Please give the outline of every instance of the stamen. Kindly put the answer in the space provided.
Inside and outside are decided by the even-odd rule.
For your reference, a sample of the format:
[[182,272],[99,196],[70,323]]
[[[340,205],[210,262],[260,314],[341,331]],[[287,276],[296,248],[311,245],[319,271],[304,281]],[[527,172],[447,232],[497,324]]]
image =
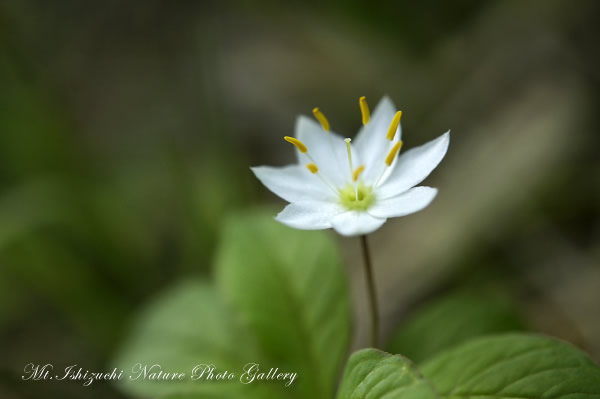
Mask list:
[[391,141],[394,139],[402,115],[402,111],[397,111],[390,125],[387,135],[387,139]]
[[388,166],[389,168],[393,162],[396,156],[400,150],[402,146],[403,142],[400,140],[394,145],[388,154],[385,160],[385,162]]
[[363,96],[359,98],[359,104],[361,111],[362,117],[362,121],[363,125],[365,125],[369,122],[370,118],[370,114],[368,104],[367,104],[365,96]]
[[337,189],[320,173],[319,174],[319,169],[312,159],[309,154],[305,154],[312,162],[307,164],[306,167],[310,172],[316,176],[331,190],[334,195],[338,195],[339,194]]
[[308,151],[307,147],[299,140],[295,138],[289,136],[285,136],[284,139],[286,141],[290,143],[296,147],[301,153],[307,153]]
[[314,174],[316,174],[319,170],[316,164],[312,163],[308,163],[306,166],[309,171]]
[[328,121],[324,114],[320,111],[318,107],[313,108],[313,113],[315,117],[320,123],[323,129],[328,132],[330,131],[330,126]]
[[358,179],[360,175],[365,169],[365,165],[361,165],[355,169],[353,175],[353,180],[355,183]]
[[288,136],[284,136],[284,139],[288,142],[294,145],[299,151],[305,155],[310,162],[306,166],[309,171],[313,174],[317,176],[334,194],[338,195],[338,190],[323,176],[319,173],[319,169],[316,164],[314,160],[308,152],[307,147],[299,140],[295,138]]

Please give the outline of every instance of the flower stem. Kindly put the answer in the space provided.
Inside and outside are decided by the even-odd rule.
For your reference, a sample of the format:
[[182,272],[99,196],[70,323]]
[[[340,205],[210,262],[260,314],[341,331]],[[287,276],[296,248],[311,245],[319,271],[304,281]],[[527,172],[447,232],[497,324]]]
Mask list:
[[369,299],[371,322],[370,338],[371,346],[375,348],[378,346],[379,326],[379,314],[378,307],[375,284],[373,273],[371,258],[366,235],[359,236],[360,237],[366,276]]

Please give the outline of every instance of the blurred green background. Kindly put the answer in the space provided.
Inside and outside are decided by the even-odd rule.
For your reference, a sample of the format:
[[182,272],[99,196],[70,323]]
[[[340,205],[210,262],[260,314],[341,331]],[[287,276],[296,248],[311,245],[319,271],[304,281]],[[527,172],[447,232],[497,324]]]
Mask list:
[[[111,384],[96,384],[87,390],[78,384],[25,384],[20,379],[26,363],[80,364],[89,369],[105,369],[127,333],[132,318],[145,302],[178,280],[209,274],[222,220],[233,211],[272,202],[274,213],[285,204],[261,186],[248,169],[255,164],[283,165],[294,160],[293,150],[280,137],[292,134],[296,116],[320,106],[337,132],[351,137],[361,124],[357,97],[365,95],[372,106],[387,93],[402,111],[405,148],[417,146],[452,128],[450,153],[426,183],[441,189],[436,201],[422,213],[390,221],[371,237],[386,336],[413,316],[410,311],[454,291],[492,292],[513,303],[527,328],[568,339],[600,361],[600,140],[597,132],[600,98],[598,1],[460,1],[384,2],[161,1],[103,2],[3,0],[0,9],[0,396],[10,398],[55,397],[123,397]],[[352,280],[356,348],[366,343],[366,306],[358,240],[337,238]]]

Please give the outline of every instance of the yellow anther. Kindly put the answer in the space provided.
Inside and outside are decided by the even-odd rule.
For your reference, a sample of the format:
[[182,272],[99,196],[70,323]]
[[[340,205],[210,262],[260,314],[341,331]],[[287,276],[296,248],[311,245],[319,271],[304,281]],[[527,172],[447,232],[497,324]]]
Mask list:
[[330,126],[328,121],[324,114],[320,111],[318,107],[313,108],[313,113],[315,117],[320,123],[322,127],[325,131],[329,131],[330,130]]
[[286,141],[294,145],[299,151],[303,153],[307,153],[308,151],[307,147],[299,140],[295,138],[289,136],[285,136],[284,139]]
[[306,166],[309,171],[314,174],[316,174],[319,170],[316,164],[312,163],[308,163]]
[[365,169],[365,165],[361,165],[355,169],[353,173],[353,181],[357,181],[360,175]]
[[402,146],[403,143],[400,139],[393,147],[389,152],[385,160],[385,162],[389,167],[392,164],[396,156],[400,150]]
[[387,139],[391,141],[394,139],[397,130],[399,125],[402,114],[402,111],[397,111],[390,125],[387,135]]
[[361,111],[362,117],[362,121],[363,125],[365,125],[369,122],[370,118],[370,114],[368,104],[367,104],[365,96],[363,96],[359,98],[359,104]]

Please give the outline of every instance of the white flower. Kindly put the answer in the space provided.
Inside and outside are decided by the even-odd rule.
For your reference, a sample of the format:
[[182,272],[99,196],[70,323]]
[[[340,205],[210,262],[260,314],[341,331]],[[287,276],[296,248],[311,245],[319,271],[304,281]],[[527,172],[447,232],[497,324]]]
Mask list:
[[293,144],[297,149],[298,163],[283,167],[271,167],[263,166],[251,168],[258,179],[271,191],[290,203],[277,215],[276,220],[291,227],[301,229],[323,229],[332,228],[344,236],[351,236],[371,233],[383,225],[387,218],[403,216],[419,211],[429,205],[437,193],[437,189],[424,186],[414,187],[426,178],[442,159],[446,153],[449,143],[449,131],[434,140],[396,156],[402,146],[400,120],[401,112],[396,110],[390,99],[385,97],[379,102],[371,117],[364,97],[361,97],[359,104],[362,112],[363,124],[355,140],[345,139],[330,131],[328,121],[317,108],[313,111],[320,124],[304,116],[298,118],[295,129],[295,138],[285,136],[285,140]]

